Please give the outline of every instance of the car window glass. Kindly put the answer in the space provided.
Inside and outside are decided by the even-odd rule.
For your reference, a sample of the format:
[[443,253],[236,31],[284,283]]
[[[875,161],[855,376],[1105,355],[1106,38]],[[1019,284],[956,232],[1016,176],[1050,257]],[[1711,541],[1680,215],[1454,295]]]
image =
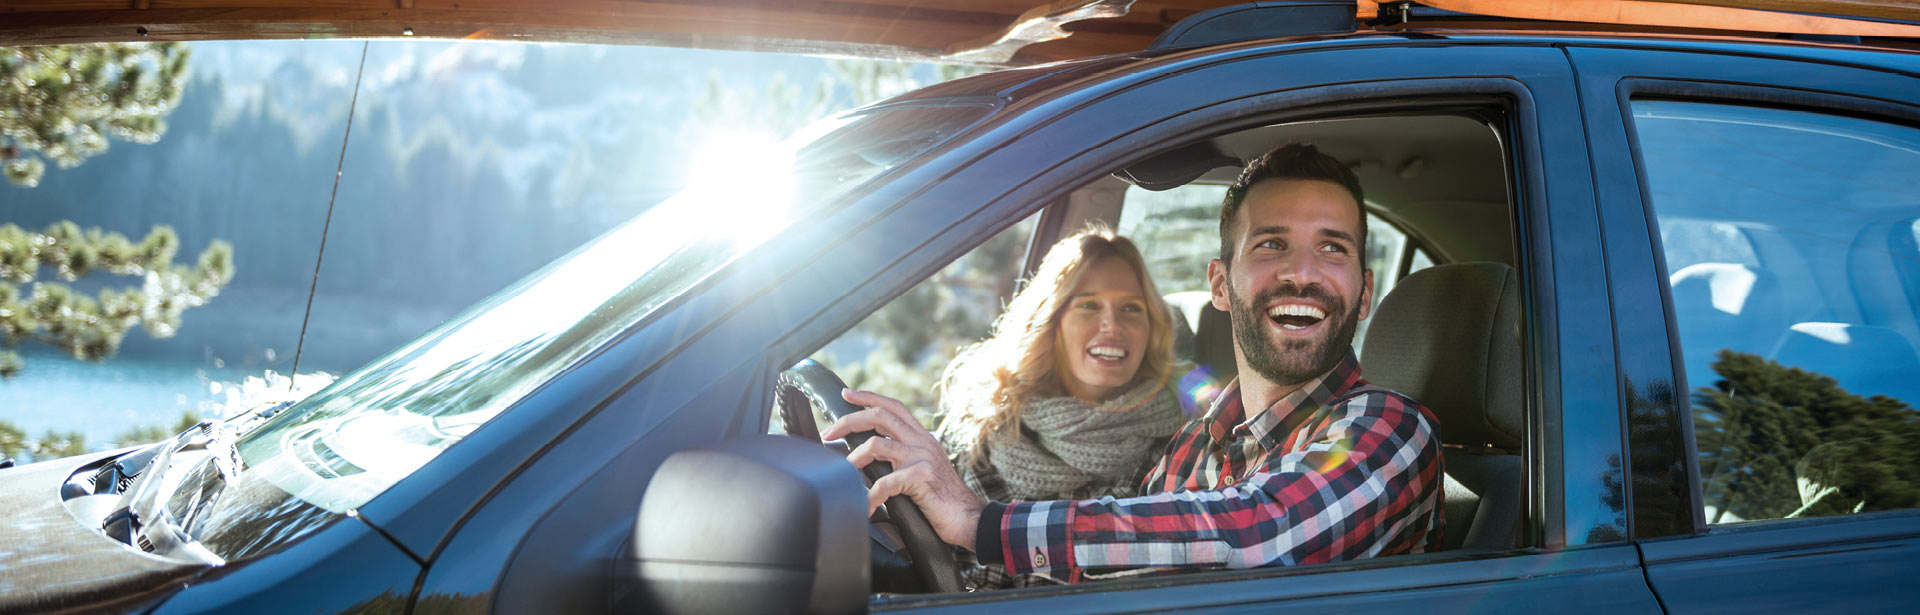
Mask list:
[[1410,260],[1408,270],[1404,273],[1409,274],[1434,266],[1434,261],[1425,250],[1416,247]]
[[1911,406],[1920,396],[1920,326],[1920,257],[1914,231],[1920,201],[1920,130],[1862,119],[1789,110],[1645,99],[1631,104],[1647,181],[1664,248],[1679,343],[1693,407],[1706,521],[1714,523],[1835,515],[1920,506],[1920,417]]
[[1199,310],[1211,300],[1207,278],[1207,263],[1218,256],[1220,249],[1218,228],[1221,205],[1228,187],[1224,185],[1195,183],[1156,192],[1131,185],[1125,190],[1121,218],[1116,230],[1134,241],[1141,251],[1156,285],[1178,317],[1185,319],[1190,329],[1197,329]]
[[[1016,287],[1039,214],[1034,215],[1000,233],[885,305],[810,357],[838,374],[849,386],[881,392],[902,400],[928,428],[938,425],[936,385],[943,369],[961,347],[982,339]],[[776,415],[769,433],[785,433]],[[828,421],[816,412],[817,427],[824,428]]]

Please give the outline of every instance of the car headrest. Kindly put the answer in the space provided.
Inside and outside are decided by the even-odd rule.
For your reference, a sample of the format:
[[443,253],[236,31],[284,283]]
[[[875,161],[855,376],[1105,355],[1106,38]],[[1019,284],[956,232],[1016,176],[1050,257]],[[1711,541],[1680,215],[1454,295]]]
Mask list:
[[1237,361],[1234,350],[1234,342],[1230,315],[1208,304],[1201,305],[1194,343],[1195,362],[1207,371],[1207,375],[1217,382],[1224,384],[1237,376]]
[[1766,353],[1789,322],[1786,315],[1784,294],[1775,276],[1768,271],[1732,263],[1702,262],[1681,268],[1670,276],[1672,306],[1679,328],[1684,365],[1690,386],[1708,386],[1718,379],[1711,367],[1721,349],[1729,349],[1756,354]]
[[1675,309],[1683,327],[1696,332],[1710,331],[1733,334],[1742,339],[1750,337],[1756,327],[1765,327],[1769,334],[1787,321],[1782,307],[1783,299],[1778,281],[1768,272],[1730,263],[1696,263],[1683,268],[1670,275],[1671,292]]
[[1906,337],[1887,327],[1830,322],[1803,322],[1792,325],[1772,354],[1778,363],[1833,377],[1844,390],[1862,397],[1885,395],[1912,404],[1920,403],[1920,384],[1915,383],[1915,374],[1920,374],[1920,355]]
[[1363,376],[1371,382],[1407,395],[1431,409],[1439,421],[1442,442],[1471,448],[1486,445],[1513,451],[1519,450],[1524,439],[1522,363],[1519,340],[1520,315],[1518,278],[1512,268],[1500,263],[1480,262],[1436,266],[1413,273],[1400,281],[1374,311],[1363,345]]

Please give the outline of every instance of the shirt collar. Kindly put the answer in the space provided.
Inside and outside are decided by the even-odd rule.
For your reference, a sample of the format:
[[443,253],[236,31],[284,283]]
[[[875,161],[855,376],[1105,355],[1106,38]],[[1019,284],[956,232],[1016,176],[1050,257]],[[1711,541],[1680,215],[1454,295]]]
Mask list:
[[1228,425],[1232,425],[1231,432],[1233,437],[1254,437],[1264,449],[1272,450],[1281,444],[1284,434],[1279,431],[1290,416],[1300,412],[1313,412],[1320,409],[1327,401],[1345,394],[1360,383],[1360,364],[1350,350],[1333,368],[1309,381],[1297,390],[1277,401],[1265,411],[1248,419],[1239,393],[1239,384],[1237,378],[1223,390],[1210,411],[1210,429],[1217,440],[1228,436]]

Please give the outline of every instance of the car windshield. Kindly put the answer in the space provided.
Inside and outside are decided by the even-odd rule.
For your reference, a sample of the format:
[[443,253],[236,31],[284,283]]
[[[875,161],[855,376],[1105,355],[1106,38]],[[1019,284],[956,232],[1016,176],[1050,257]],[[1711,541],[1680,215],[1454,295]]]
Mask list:
[[[358,508],[675,296],[684,293],[763,241],[883,172],[927,152],[989,114],[994,106],[977,100],[952,104],[922,103],[879,107],[818,122],[779,146],[740,152],[735,169],[752,169],[754,181],[697,178],[686,190],[389,354],[345,376],[326,389],[247,430],[236,443],[244,468],[221,502],[199,502],[205,513],[189,532],[229,559],[244,557],[299,534],[258,516],[277,517],[295,525]],[[232,487],[244,486],[261,494],[235,498]],[[247,533],[257,538],[227,540],[217,533]],[[182,485],[183,492],[207,491],[204,486]],[[200,472],[203,481],[219,474]]]

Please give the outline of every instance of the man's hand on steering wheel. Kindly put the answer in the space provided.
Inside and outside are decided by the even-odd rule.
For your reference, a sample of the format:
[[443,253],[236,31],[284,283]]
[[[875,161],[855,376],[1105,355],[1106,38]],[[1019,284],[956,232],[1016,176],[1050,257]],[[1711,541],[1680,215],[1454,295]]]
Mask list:
[[873,483],[868,495],[870,513],[893,495],[906,495],[920,507],[940,538],[950,544],[972,549],[976,546],[976,527],[986,502],[969,489],[950,464],[942,444],[914,418],[902,402],[873,392],[844,389],[841,396],[848,402],[866,409],[841,417],[820,434],[823,440],[840,439],[850,434],[872,430],[880,436],[868,440],[850,452],[846,459],[860,469],[877,460],[891,463],[894,471]]

